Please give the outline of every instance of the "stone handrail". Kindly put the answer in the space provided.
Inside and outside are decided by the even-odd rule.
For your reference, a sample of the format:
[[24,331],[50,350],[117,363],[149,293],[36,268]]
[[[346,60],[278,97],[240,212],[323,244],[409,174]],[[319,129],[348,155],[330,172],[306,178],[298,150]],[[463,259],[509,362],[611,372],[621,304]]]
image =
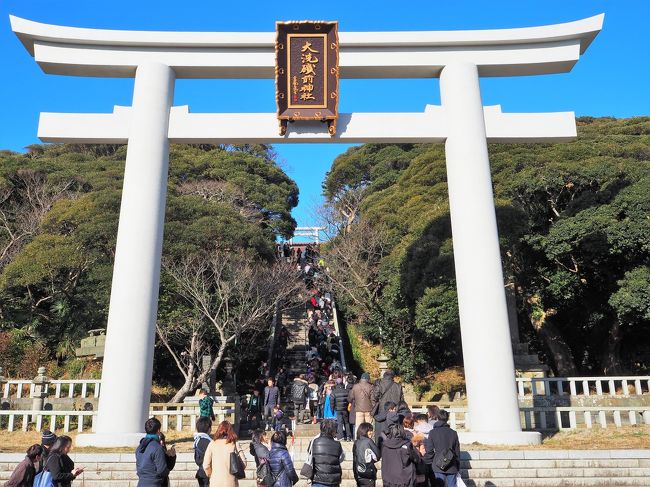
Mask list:
[[[59,398],[63,397],[74,398],[76,397],[85,398],[91,397],[98,398],[100,393],[101,384],[101,380],[97,379],[74,379],[70,380],[51,380],[45,384],[47,394],[50,397]],[[34,385],[32,380],[22,379],[10,379],[5,382],[2,391],[2,399],[8,399],[15,395],[15,398],[19,399],[33,396],[34,390]],[[54,390],[53,397],[51,394],[52,387]]]
[[[72,431],[94,431],[95,419],[98,411],[43,411],[21,410],[0,410],[0,430],[12,432],[18,430],[27,431],[31,429],[38,431],[49,429],[53,431],[61,430],[65,433]],[[177,404],[171,404],[153,403],[150,412],[150,416],[159,418],[162,424],[162,431],[165,432],[170,430],[195,432],[195,423],[200,414],[197,407],[181,403]],[[214,404],[216,422],[227,420],[235,425],[235,404],[231,403]],[[183,407],[176,410],[167,407]]]
[[335,332],[338,337],[339,345],[339,351],[341,366],[343,371],[347,373],[347,367],[344,348],[338,320],[338,314],[336,306],[336,303],[333,299],[332,303],[333,321]]
[[[42,411],[20,410],[2,410],[0,413],[0,430],[5,430],[11,432],[16,430],[17,422],[17,418],[20,423],[20,430],[24,431],[28,431],[32,423],[35,430],[49,429],[53,431],[62,429],[66,433],[74,430],[81,432],[86,429],[94,429],[94,422],[97,411]],[[76,422],[76,427],[72,428],[73,422]],[[58,422],[61,418],[62,423]]]
[[568,407],[556,406],[558,407],[543,407],[519,408],[523,415],[523,428],[529,430],[558,430],[577,429],[579,424],[591,429],[596,421],[601,428],[606,428],[611,424],[618,428],[623,427],[623,419],[626,415],[626,423],[630,425],[645,424],[650,425],[650,406],[626,407],[605,406],[601,407],[578,407],[574,406]]
[[615,377],[577,377],[557,378],[553,377],[545,378],[516,378],[518,397],[564,395],[577,396],[620,396],[627,397],[635,395],[641,395],[650,393],[650,376],[619,376]]
[[[536,431],[565,430],[598,426],[602,428],[614,427],[619,428],[625,425],[650,424],[650,406],[626,407],[605,406],[601,407],[572,407],[526,407],[520,408],[523,429]],[[20,410],[0,410],[0,430],[12,432],[18,430],[27,431],[31,429],[38,431],[46,428],[65,432],[94,430],[95,418],[98,411],[42,411]],[[194,432],[199,408],[182,404],[155,404],[149,414],[161,420],[163,433],[171,430]],[[466,431],[470,421],[466,406],[445,408],[449,413],[449,423],[452,428],[461,431]],[[235,418],[234,403],[215,404],[215,415],[218,421],[228,420],[234,424]],[[426,412],[426,407],[419,403],[411,409],[417,413]],[[183,407],[175,411],[164,406]]]

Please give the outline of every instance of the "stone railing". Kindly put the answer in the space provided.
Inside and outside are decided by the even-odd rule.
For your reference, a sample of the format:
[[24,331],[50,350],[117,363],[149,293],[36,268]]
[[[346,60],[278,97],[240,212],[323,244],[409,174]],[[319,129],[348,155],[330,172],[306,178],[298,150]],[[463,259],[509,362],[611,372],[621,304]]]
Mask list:
[[62,430],[66,433],[73,431],[80,432],[93,429],[96,412],[92,411],[43,411],[11,410],[2,410],[0,413],[0,430],[5,430],[10,432],[19,430],[26,431],[33,429],[36,431],[40,431],[44,429],[49,429],[53,431]]
[[[65,434],[72,431],[94,431],[94,425],[97,411],[40,411],[18,410],[0,410],[0,430],[12,432],[33,430],[38,431],[45,429],[56,431],[62,430]],[[185,404],[151,403],[150,416],[156,417],[161,421],[163,433],[170,430],[194,432],[196,420],[199,416],[198,407],[189,407]],[[235,403],[215,403],[213,407],[217,422],[225,420],[235,423]]]
[[[181,431],[195,431],[195,423],[199,416],[199,407],[186,403],[152,403],[150,415],[158,418],[162,422],[162,432],[170,430]],[[236,425],[237,421],[236,414],[236,405],[233,403],[214,403],[213,408],[215,416],[215,423],[219,423],[225,420],[229,421],[231,424]]]
[[338,318],[338,314],[335,301],[332,301],[333,321],[335,332],[338,337],[340,358],[341,366],[344,372],[347,372],[347,366],[343,341],[339,324]]
[[[520,407],[522,429],[536,431],[562,430],[584,428],[591,428],[596,425],[605,428],[612,426],[618,428],[628,425],[646,424],[650,426],[650,405],[646,406],[626,407],[607,406],[595,407],[568,406],[564,407]],[[440,403],[421,402],[412,404],[411,411],[417,413],[426,413],[427,406],[434,405],[441,407],[449,412],[449,426],[459,431],[465,431],[470,424],[470,419],[466,407],[447,407]]]
[[[45,390],[48,397],[60,398],[64,397],[71,398],[98,398],[100,393],[101,380],[97,379],[93,380],[50,380],[45,385]],[[33,397],[35,384],[32,380],[17,379],[15,380],[7,380],[4,384],[2,390],[2,399],[9,399],[13,397],[17,399]]]
[[516,378],[518,394],[520,398],[535,396],[611,396],[623,397],[638,396],[650,393],[650,376],[623,376],[619,377],[580,377],[558,378]]
[[650,406],[640,407],[617,407],[613,406],[593,407],[559,407],[542,407],[520,408],[523,418],[522,429],[540,431],[549,430],[564,430],[582,428],[591,428],[595,425],[605,428],[612,426],[619,428],[625,425],[650,424]]

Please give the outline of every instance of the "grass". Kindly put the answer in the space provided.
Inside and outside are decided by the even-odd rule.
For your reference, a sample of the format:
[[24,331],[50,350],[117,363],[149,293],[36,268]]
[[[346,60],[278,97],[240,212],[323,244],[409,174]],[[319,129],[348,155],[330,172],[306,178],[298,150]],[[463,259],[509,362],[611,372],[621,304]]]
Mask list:
[[[647,449],[650,444],[650,425],[638,425],[604,429],[597,427],[590,430],[583,429],[556,433],[543,439],[543,444],[539,446],[490,446],[475,444],[463,445],[464,450],[529,450],[533,449],[574,450],[625,449]],[[40,433],[34,431],[24,432],[14,432],[0,431],[0,453],[23,452],[31,445],[40,442]],[[192,433],[171,431],[166,434],[168,444],[175,444],[177,452],[192,452],[193,438]],[[77,448],[73,450],[80,453],[111,452],[132,452],[134,448],[113,448],[109,449],[91,448]],[[70,437],[75,438],[76,433],[70,433]]]
[[543,438],[541,446],[500,446],[472,444],[462,446],[467,450],[525,450],[533,449],[554,450],[595,450],[618,449],[647,449],[650,444],[650,425],[638,425],[634,426],[626,426],[619,428],[611,428],[603,429],[599,427],[558,432]]

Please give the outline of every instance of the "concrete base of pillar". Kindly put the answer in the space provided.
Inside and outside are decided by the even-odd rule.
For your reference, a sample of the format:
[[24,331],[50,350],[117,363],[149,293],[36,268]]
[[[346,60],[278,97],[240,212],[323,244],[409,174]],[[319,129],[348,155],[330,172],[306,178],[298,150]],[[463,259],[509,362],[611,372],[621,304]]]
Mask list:
[[459,440],[462,445],[469,445],[476,443],[487,445],[540,445],[542,440],[541,433],[537,432],[523,432],[458,432]]
[[75,442],[77,447],[97,447],[101,448],[124,447],[134,447],[138,446],[140,441],[145,435],[144,431],[143,433],[116,433],[98,434],[94,433],[88,434],[78,434]]

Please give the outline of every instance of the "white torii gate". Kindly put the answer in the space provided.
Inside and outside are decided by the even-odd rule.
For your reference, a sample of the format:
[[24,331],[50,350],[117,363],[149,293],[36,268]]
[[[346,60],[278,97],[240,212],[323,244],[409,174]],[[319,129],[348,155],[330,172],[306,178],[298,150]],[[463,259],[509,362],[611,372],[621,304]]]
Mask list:
[[499,106],[482,107],[479,76],[515,76],[569,72],[602,28],[604,14],[578,21],[548,26],[498,30],[340,33],[340,78],[440,78],[441,106],[427,106],[422,113],[342,113],[334,138],[320,122],[290,123],[288,134],[279,137],[275,113],[242,114],[232,113],[192,114],[186,106],[172,107],[175,78],[274,78],[276,33],[176,32],[119,31],[62,27],[10,17],[12,29],[45,73],[79,76],[135,77],[132,107],[115,107],[112,114],[77,114],[41,113],[38,135],[44,142],[128,143],[102,378],[102,388],[95,434],[77,436],[78,445],[123,446],[138,444],[149,407],[169,152],[169,143],[282,143],[445,142],[453,243],[469,413],[469,431],[461,440],[495,444],[540,443],[540,433],[522,432],[514,378],[514,368],[487,147],[488,142],[548,142],[569,140],[576,136],[574,113],[503,114]]
[[294,231],[293,238],[290,240],[293,244],[293,239],[297,237],[309,237],[313,238],[315,243],[320,244],[320,232],[325,230],[325,227],[312,226],[310,227],[296,227]]

